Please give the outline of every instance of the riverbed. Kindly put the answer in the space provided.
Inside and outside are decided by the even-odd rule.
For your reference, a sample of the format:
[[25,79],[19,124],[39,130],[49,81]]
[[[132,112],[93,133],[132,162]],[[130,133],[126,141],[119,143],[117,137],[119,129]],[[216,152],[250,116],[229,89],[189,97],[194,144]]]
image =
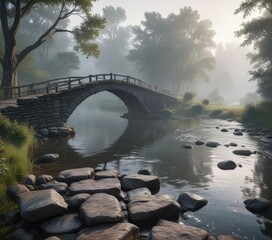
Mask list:
[[[55,162],[36,166],[35,173],[39,174],[43,173],[55,175],[61,170],[80,167],[95,167],[100,166],[106,169],[116,169],[121,173],[136,173],[140,168],[147,167],[151,169],[153,174],[160,177],[161,186],[160,193],[170,193],[176,198],[182,193],[187,191],[195,193],[207,199],[209,203],[203,208],[195,212],[187,212],[180,217],[180,221],[186,224],[201,228],[207,231],[213,236],[225,234],[238,236],[242,239],[272,239],[272,221],[263,217],[254,215],[244,207],[243,201],[250,198],[261,197],[272,200],[272,143],[267,139],[245,133],[241,137],[233,134],[234,128],[245,129],[239,122],[205,119],[184,119],[164,121],[143,121],[129,120],[119,117],[125,112],[121,111],[102,110],[95,105],[93,97],[81,104],[70,117],[67,124],[76,128],[76,133],[73,138],[53,139],[39,146],[34,153],[35,159],[47,153],[59,153],[60,159]],[[233,170],[222,171],[216,165],[223,160],[232,160],[241,166]],[[196,139],[205,142],[215,141],[221,144],[215,148],[195,145]],[[232,150],[245,149],[258,152],[247,157],[235,155]],[[224,146],[232,142],[237,143],[237,147]],[[185,149],[183,145],[192,145],[192,149]],[[220,132],[224,127],[229,132]]]

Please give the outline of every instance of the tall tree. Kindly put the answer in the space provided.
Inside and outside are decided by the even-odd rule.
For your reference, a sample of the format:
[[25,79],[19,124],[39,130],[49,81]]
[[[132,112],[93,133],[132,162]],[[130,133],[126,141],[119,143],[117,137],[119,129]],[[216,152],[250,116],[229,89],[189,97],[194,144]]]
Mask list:
[[211,51],[215,44],[212,39],[215,33],[211,28],[211,23],[208,19],[201,20],[198,12],[189,7],[185,7],[176,15],[171,13],[168,17],[164,18],[159,13],[153,12],[145,12],[145,21],[142,21],[142,26],[138,26],[134,27],[135,40],[134,47],[130,52],[129,58],[138,65],[141,71],[154,83],[159,85],[164,88],[169,88],[178,94],[182,91],[186,91],[186,87],[197,78],[208,80],[207,70],[213,69],[215,62]]
[[254,66],[255,70],[249,72],[252,76],[251,80],[256,80],[258,84],[258,92],[266,99],[272,101],[272,35],[272,0],[246,0],[241,3],[239,8],[235,12],[236,14],[243,13],[244,18],[248,17],[254,12],[259,10],[261,12],[261,16],[248,21],[242,24],[241,29],[235,34],[239,37],[244,37],[244,42],[243,40],[242,46],[253,46],[253,51],[247,55]]
[[[39,47],[50,38],[57,33],[69,33],[73,35],[75,40],[74,50],[82,52],[88,56],[92,55],[99,56],[98,45],[90,41],[99,35],[99,29],[103,28],[105,20],[95,15],[91,15],[90,11],[94,0],[13,0],[0,0],[0,16],[1,24],[4,40],[4,51],[3,56],[0,60],[3,68],[1,87],[12,87],[17,85],[17,71],[20,64],[33,50]],[[18,49],[17,34],[20,28],[23,18],[27,16],[30,12],[35,10],[35,6],[40,4],[44,4],[58,8],[59,13],[56,19],[53,20],[48,29],[44,32],[36,39],[34,39],[32,43],[24,48],[19,53]],[[70,17],[75,15],[80,16],[83,20],[79,27],[75,27],[74,29],[69,29],[62,25],[61,23]],[[8,95],[11,93],[5,93]]]
[[129,47],[131,35],[131,30],[129,26],[123,26],[123,24],[126,19],[126,13],[124,9],[120,7],[115,8],[112,6],[108,6],[103,9],[103,13],[102,17],[106,19],[107,22],[105,28],[101,32],[98,41],[101,52],[100,56],[97,60],[97,65],[102,71],[118,73],[121,72],[125,74],[129,74],[127,70],[130,68],[127,58]]

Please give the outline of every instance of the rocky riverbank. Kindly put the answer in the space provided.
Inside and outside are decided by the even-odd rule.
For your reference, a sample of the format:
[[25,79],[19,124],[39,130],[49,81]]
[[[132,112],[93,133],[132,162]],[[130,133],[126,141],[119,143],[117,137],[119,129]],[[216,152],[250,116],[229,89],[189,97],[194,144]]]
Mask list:
[[[187,211],[197,211],[209,202],[202,197],[192,193],[182,192],[177,200],[171,194],[158,194],[160,187],[159,177],[151,175],[150,169],[140,169],[137,174],[121,174],[116,170],[104,170],[99,167],[95,169],[89,168],[68,169],[61,172],[55,177],[44,174],[40,176],[28,175],[25,179],[24,184],[16,184],[8,187],[8,195],[18,204],[18,208],[6,213],[6,221],[10,222],[13,230],[12,239],[19,240],[45,239],[50,240],[67,239],[86,240],[93,239],[97,240],[101,239],[122,240],[145,239],[154,240],[179,239],[210,240],[214,239],[223,240],[239,239],[233,236],[221,236],[213,237],[205,230],[186,225],[179,221],[180,215]],[[271,202],[265,202],[266,207],[271,206]]]

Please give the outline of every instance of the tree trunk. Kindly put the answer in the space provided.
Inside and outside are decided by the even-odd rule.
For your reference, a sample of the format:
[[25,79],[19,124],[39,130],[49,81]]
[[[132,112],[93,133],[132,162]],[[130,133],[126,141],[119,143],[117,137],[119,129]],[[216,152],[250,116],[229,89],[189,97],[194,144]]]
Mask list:
[[17,58],[16,51],[17,43],[15,39],[12,39],[15,41],[10,41],[5,47],[5,54],[3,58],[3,62],[2,65],[3,69],[1,87],[3,90],[5,98],[11,98],[14,96],[12,95],[16,93],[16,90],[6,89],[8,88],[17,87],[18,83],[17,82]]

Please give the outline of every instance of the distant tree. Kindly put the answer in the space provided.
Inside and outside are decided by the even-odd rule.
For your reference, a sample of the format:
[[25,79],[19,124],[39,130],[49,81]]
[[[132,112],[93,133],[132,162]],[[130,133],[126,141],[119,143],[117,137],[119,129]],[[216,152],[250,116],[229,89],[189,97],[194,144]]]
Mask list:
[[[93,55],[98,56],[99,52],[97,44],[89,42],[99,35],[99,29],[103,28],[104,24],[104,20],[100,17],[91,15],[90,11],[92,6],[93,0],[83,0],[79,1],[73,0],[38,0],[40,1],[32,0],[0,0],[0,18],[4,41],[4,49],[3,54],[0,60],[3,68],[1,87],[11,87],[17,85],[17,71],[20,64],[32,51],[39,47],[45,42],[57,33],[69,33],[73,35],[75,40],[74,50],[82,52],[88,56]],[[21,25],[22,21],[30,12],[35,11],[35,7],[41,4],[44,4],[51,7],[55,7],[59,13],[56,19],[52,20],[45,32],[42,32],[37,39],[33,39],[32,43],[19,51],[18,46],[17,35]],[[80,16],[83,20],[80,26],[71,30],[62,25],[61,23],[70,17],[75,15]],[[37,22],[41,25],[44,22]]]
[[260,98],[256,93],[248,92],[241,100],[241,104],[245,105],[249,104],[256,103],[261,100],[260,99]]
[[179,94],[182,90],[184,91],[191,82],[198,78],[208,80],[207,70],[213,69],[215,64],[214,58],[211,51],[215,44],[212,39],[215,33],[211,28],[211,23],[208,19],[201,20],[198,12],[189,7],[185,7],[176,15],[171,13],[168,17],[163,18],[160,13],[152,12],[145,12],[145,21],[142,21],[142,26],[135,26],[133,30],[135,36],[133,48],[130,52],[129,59],[137,64],[139,68],[148,78],[152,82],[159,85],[164,88],[171,88],[175,93]]
[[219,95],[219,89],[217,88],[215,89],[211,92],[208,94],[208,97],[210,101],[218,103],[222,103],[224,102],[224,98],[223,97]]
[[241,3],[239,8],[235,12],[236,14],[243,13],[244,18],[251,15],[253,11],[259,10],[261,13],[261,17],[255,18],[242,24],[241,29],[235,34],[239,37],[243,37],[245,39],[242,44],[242,46],[253,46],[253,50],[248,56],[251,62],[256,70],[249,72],[252,76],[251,80],[256,80],[258,84],[258,92],[266,99],[272,101],[272,38],[272,4],[271,0],[246,0]]
[[120,7],[115,8],[112,6],[108,6],[103,9],[103,13],[102,17],[106,19],[107,22],[105,27],[100,33],[98,40],[99,47],[101,52],[100,56],[97,60],[97,65],[101,70],[106,72],[121,73],[128,72],[127,69],[130,68],[127,58],[129,47],[131,35],[131,30],[129,26],[121,26],[126,19],[126,13],[124,9]]

